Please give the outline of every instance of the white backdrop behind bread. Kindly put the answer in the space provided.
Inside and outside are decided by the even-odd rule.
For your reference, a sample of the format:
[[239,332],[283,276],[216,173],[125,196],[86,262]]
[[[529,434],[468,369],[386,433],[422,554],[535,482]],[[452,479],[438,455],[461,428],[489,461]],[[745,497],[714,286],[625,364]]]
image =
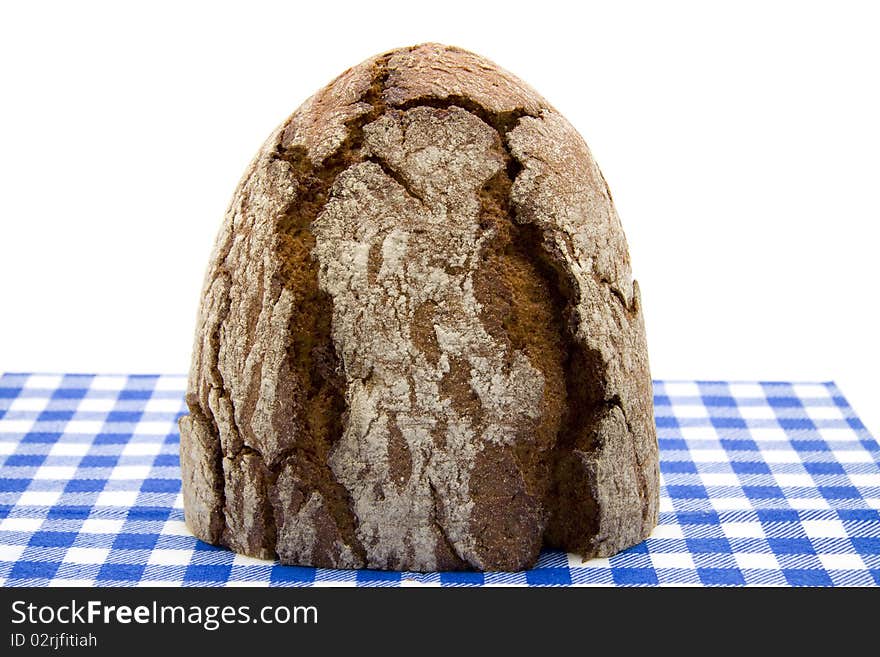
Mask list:
[[488,56],[535,87],[583,133],[612,188],[643,294],[653,377],[665,378],[837,380],[875,436],[880,432],[880,351],[878,347],[877,242],[880,214],[880,111],[878,6],[870,3],[732,3],[723,9],[707,3],[575,3],[406,2],[197,4],[153,2],[136,7],[114,3],[4,3],[0,9],[0,274],[4,289],[0,325],[0,371],[187,372],[197,303],[211,246],[236,182],[262,141],[302,101],[345,69],[378,51],[425,41],[453,43]]

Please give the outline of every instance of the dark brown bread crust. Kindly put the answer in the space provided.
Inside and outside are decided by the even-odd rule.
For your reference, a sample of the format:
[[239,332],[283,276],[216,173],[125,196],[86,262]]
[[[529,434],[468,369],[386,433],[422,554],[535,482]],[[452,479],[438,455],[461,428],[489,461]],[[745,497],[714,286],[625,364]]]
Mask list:
[[581,137],[531,88],[485,59],[457,48],[428,44],[379,55],[346,72],[310,99],[270,137],[245,174],[224,221],[206,277],[187,396],[191,414],[181,419],[181,463],[187,524],[199,538],[243,553],[297,564],[349,568],[518,570],[533,565],[543,544],[591,556],[607,556],[644,539],[657,522],[658,474],[651,385],[638,287],[631,279],[626,243],[607,186]]

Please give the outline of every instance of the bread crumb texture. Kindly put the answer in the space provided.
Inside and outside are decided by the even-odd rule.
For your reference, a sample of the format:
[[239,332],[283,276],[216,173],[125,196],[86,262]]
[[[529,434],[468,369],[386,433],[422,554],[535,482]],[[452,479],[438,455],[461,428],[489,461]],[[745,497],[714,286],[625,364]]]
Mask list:
[[387,52],[348,70],[312,97],[272,134],[248,167],[225,217],[206,274],[186,398],[190,413],[181,418],[181,463],[186,522],[198,538],[248,555],[319,567],[413,570],[520,570],[534,565],[543,544],[589,557],[608,556],[645,539],[658,520],[658,456],[642,310],[622,230],[608,188],[583,139],[547,102],[514,76],[475,54],[454,47],[428,44]]

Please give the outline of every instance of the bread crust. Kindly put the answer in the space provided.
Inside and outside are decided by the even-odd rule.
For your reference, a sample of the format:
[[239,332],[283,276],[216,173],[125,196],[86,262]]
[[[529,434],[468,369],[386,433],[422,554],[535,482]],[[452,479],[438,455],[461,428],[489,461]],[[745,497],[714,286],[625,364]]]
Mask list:
[[639,290],[631,275],[626,241],[607,186],[582,137],[545,100],[516,77],[473,53],[437,44],[426,44],[381,54],[344,73],[308,100],[269,137],[246,171],[227,212],[208,267],[199,313],[187,397],[190,414],[181,418],[181,461],[186,522],[198,538],[242,553],[299,565],[427,571],[452,569],[517,570],[533,566],[544,544],[589,556],[608,556],[643,540],[656,524],[659,483],[651,384]]

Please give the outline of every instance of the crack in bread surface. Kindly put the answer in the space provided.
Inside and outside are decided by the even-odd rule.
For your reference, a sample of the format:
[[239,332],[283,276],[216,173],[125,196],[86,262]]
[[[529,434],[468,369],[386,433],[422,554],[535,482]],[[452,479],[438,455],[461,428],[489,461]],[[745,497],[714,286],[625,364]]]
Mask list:
[[[449,402],[457,417],[423,408],[407,410],[445,424],[466,418],[473,421],[471,441],[477,444],[469,473],[457,473],[456,480],[469,482],[459,502],[470,509],[468,519],[460,519],[459,543],[465,533],[482,537],[470,545],[456,545],[455,553],[470,553],[466,563],[442,563],[445,568],[461,566],[509,569],[535,559],[544,541],[544,528],[570,522],[558,503],[568,499],[560,495],[553,476],[560,471],[556,444],[570,446],[575,441],[560,434],[588,431],[578,422],[589,415],[583,408],[595,406],[603,396],[595,357],[590,370],[573,370],[590,358],[573,339],[570,327],[572,307],[571,292],[564,275],[543,248],[543,234],[535,225],[517,223],[510,205],[510,187],[520,167],[504,143],[504,136],[524,114],[517,110],[498,117],[472,102],[461,98],[417,99],[389,111],[405,133],[415,129],[406,119],[413,114],[443,116],[452,111],[465,111],[496,133],[500,164],[477,190],[476,216],[480,238],[471,255],[470,270],[455,263],[456,273],[467,273],[473,289],[479,323],[497,343],[493,346],[509,360],[521,353],[540,376],[540,412],[513,426],[506,427],[508,445],[482,448],[483,406],[470,383],[472,364],[434,347],[438,338],[425,329],[424,307],[431,306],[435,314],[442,304],[430,297],[415,303],[411,324],[422,352],[430,363],[445,355],[447,368],[434,393]],[[422,206],[432,195],[430,181],[414,179],[405,163],[389,161],[404,148],[378,155],[367,139],[367,153],[360,161],[378,163],[382,172]],[[455,545],[437,514],[436,503],[424,506],[441,535],[436,550],[439,563],[448,559],[449,545]],[[395,423],[387,438],[390,473],[401,469],[393,458],[393,453],[406,453],[405,471],[412,472],[411,450],[391,449],[401,438]],[[375,264],[381,249],[368,242],[367,289],[374,287],[381,264]],[[362,482],[373,466],[349,474],[347,486],[362,487],[359,498],[370,492]],[[430,456],[424,465],[432,501],[438,495]],[[378,132],[377,123],[390,115],[388,111],[363,127],[368,132]],[[375,498],[375,508],[388,509],[387,491]],[[363,441],[380,440],[361,432],[353,438],[359,450]],[[428,432],[432,443],[422,440],[421,450],[437,450],[433,432]],[[389,542],[378,528],[373,534],[374,544]],[[354,462],[355,448],[349,456],[336,458],[336,464]],[[383,240],[394,226],[375,232]],[[455,497],[453,490],[447,489],[443,498]],[[420,228],[410,226],[410,235],[419,234]],[[373,489],[386,474],[373,478]],[[385,516],[374,524],[394,522]],[[407,500],[417,496],[415,491],[408,490]],[[451,266],[446,262],[442,268],[449,275]],[[414,211],[423,215],[427,210],[421,206]],[[510,467],[509,477],[498,474]],[[339,243],[339,234],[327,243]],[[403,367],[417,370],[415,362]],[[339,194],[345,185],[335,185]],[[407,558],[404,554],[385,558]],[[355,294],[360,304],[364,295]]]

